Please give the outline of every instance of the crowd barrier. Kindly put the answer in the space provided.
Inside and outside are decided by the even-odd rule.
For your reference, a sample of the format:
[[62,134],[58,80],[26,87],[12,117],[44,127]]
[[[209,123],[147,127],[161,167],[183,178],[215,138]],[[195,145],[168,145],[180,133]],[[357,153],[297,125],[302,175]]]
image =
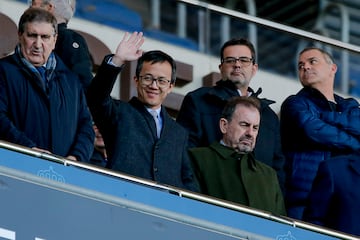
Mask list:
[[297,222],[285,217],[279,216],[222,201],[202,195],[100,168],[84,163],[76,162],[52,155],[35,151],[2,141],[0,141],[0,191],[1,198],[0,213],[0,239],[35,239],[39,240],[74,239],[180,239],[210,239],[214,240],[247,239],[306,240],[357,239],[348,235],[321,228],[301,222]]

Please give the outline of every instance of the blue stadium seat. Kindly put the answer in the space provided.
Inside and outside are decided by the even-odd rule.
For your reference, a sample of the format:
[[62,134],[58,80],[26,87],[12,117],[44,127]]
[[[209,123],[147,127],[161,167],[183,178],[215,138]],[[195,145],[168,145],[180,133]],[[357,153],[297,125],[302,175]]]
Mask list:
[[148,29],[147,28],[144,32],[144,36],[152,38],[172,44],[193,50],[197,51],[200,49],[199,48],[198,44],[194,41],[190,39],[178,37],[177,35],[169,33],[164,32],[160,30]]
[[127,31],[142,31],[143,27],[142,20],[141,16],[136,12],[129,9],[124,5],[118,2],[107,0],[101,0],[103,1],[95,0],[78,0],[76,10],[75,16],[106,25],[119,29]]

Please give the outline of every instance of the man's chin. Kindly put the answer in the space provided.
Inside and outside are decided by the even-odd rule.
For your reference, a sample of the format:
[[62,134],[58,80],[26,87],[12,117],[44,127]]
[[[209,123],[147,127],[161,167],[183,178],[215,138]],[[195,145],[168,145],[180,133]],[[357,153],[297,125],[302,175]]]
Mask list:
[[240,147],[235,150],[241,154],[247,154],[251,152],[252,152],[252,148],[250,147],[245,146],[247,147]]
[[34,57],[33,59],[29,59],[29,61],[32,65],[37,66],[43,66],[45,62],[43,61],[39,61],[39,59],[37,58],[35,59]]

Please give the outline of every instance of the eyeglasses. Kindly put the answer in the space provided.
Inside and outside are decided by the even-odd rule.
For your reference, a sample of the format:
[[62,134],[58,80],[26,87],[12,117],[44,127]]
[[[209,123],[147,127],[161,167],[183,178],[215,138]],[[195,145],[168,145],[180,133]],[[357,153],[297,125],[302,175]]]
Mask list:
[[155,81],[158,87],[161,88],[165,88],[169,86],[171,81],[165,78],[166,77],[162,77],[154,78],[153,76],[148,74],[149,75],[139,76],[139,78],[140,80],[143,85],[148,86],[153,85],[151,84]]
[[228,65],[235,65],[238,60],[239,62],[242,67],[246,67],[250,65],[253,61],[253,58],[243,57],[236,58],[234,57],[228,57],[224,59],[222,59],[222,63],[224,63]]

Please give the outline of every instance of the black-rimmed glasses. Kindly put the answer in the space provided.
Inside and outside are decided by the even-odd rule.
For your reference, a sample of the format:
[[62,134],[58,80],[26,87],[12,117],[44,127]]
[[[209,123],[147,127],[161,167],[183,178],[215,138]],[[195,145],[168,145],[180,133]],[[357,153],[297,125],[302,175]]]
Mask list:
[[160,77],[156,78],[149,74],[143,76],[139,76],[140,81],[143,85],[148,86],[149,86],[155,81],[158,87],[161,88],[165,88],[170,86],[171,81],[167,79],[164,77]]
[[224,63],[228,65],[235,65],[238,60],[240,64],[240,65],[244,67],[246,67],[250,65],[253,61],[253,58],[243,57],[236,58],[234,57],[227,57],[222,60],[222,63]]

